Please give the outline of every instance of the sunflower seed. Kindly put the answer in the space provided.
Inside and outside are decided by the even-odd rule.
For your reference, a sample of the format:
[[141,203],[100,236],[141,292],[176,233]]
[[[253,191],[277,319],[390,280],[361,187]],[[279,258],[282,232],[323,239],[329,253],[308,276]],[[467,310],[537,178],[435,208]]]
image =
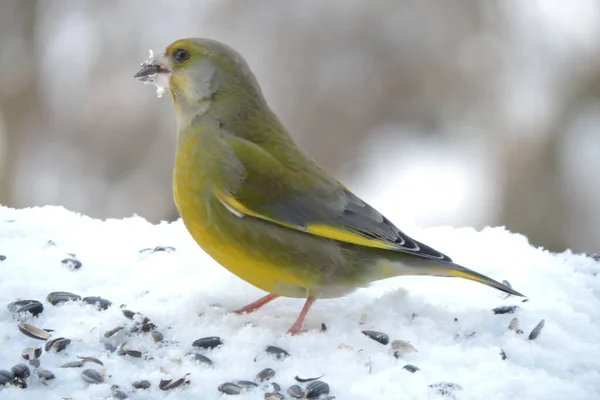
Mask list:
[[136,314],[135,312],[127,309],[123,309],[122,312],[125,317],[129,319],[133,319]]
[[190,352],[185,355],[188,357],[193,361],[209,365],[213,365],[213,361],[211,360],[207,357],[199,353],[195,352]]
[[284,396],[282,394],[273,392],[271,393],[265,393],[264,398],[266,400],[284,400]]
[[137,389],[148,389],[151,385],[151,383],[147,380],[139,380],[141,381],[136,381],[132,383],[132,386]]
[[104,382],[104,379],[101,373],[94,369],[85,369],[85,370],[81,372],[81,378],[86,382],[93,384],[99,384]]
[[45,347],[45,351],[49,353],[52,349],[55,352],[59,352],[63,350],[71,343],[71,339],[64,338],[62,337],[58,337],[60,338],[55,338],[46,342]]
[[149,318],[145,317],[144,318],[143,320],[142,320],[140,329],[141,331],[146,333],[152,331],[158,327],[150,321]]
[[104,335],[105,338],[108,338],[112,336],[123,329],[125,327],[121,326],[118,326],[110,330],[105,332]]
[[117,388],[112,390],[112,398],[120,400],[123,400],[128,398],[128,395],[123,391]]
[[407,370],[408,371],[412,373],[416,373],[415,372],[420,370],[419,368],[411,364],[407,364],[402,367],[402,368]]
[[40,379],[45,380],[51,380],[55,378],[55,375],[50,371],[49,370],[40,368],[35,370],[36,374]]
[[72,270],[76,270],[80,269],[82,265],[81,261],[78,260],[74,258],[66,258],[61,261],[62,265]]
[[120,349],[117,354],[121,356],[125,356],[126,355],[135,358],[141,358],[142,356],[142,352],[137,350],[125,349]]
[[298,398],[303,398],[305,394],[304,390],[298,385],[293,385],[289,387],[288,386],[287,392],[291,397]]
[[39,315],[43,312],[44,308],[42,303],[36,300],[20,300],[11,303],[7,305],[8,310],[14,314],[18,314],[27,312],[35,316]]
[[11,369],[12,373],[18,378],[23,379],[23,380],[29,377],[31,373],[29,367],[26,365],[21,363],[14,365]]
[[274,377],[276,373],[273,369],[269,368],[266,368],[262,370],[256,375],[256,379],[261,382],[268,380],[269,380]]
[[94,296],[89,296],[82,299],[83,301],[84,302],[91,305],[95,305],[99,310],[105,310],[109,308],[112,304],[113,303],[108,300],[100,297]]
[[283,359],[291,355],[286,351],[278,347],[274,346],[267,346],[265,350],[267,353],[274,356],[278,359]]
[[307,399],[316,399],[323,395],[328,395],[330,391],[329,385],[322,381],[316,380],[318,381],[313,381],[309,383],[306,387],[306,395],[305,395]]
[[161,332],[154,330],[156,331],[152,331],[151,335],[154,341],[154,342],[159,343],[157,342],[162,342],[164,338],[163,334]]
[[519,311],[519,307],[515,305],[510,305],[508,306],[501,306],[497,307],[492,310],[494,314],[498,315],[499,314],[510,314],[515,313],[518,309]]
[[19,331],[25,335],[32,338],[42,340],[46,340],[50,338],[51,334],[47,331],[30,324],[23,322],[19,322],[18,327]]
[[387,345],[389,342],[389,336],[386,334],[382,332],[375,331],[369,330],[363,330],[362,333],[373,340],[377,341],[378,342],[383,345]]
[[235,381],[235,384],[243,388],[244,389],[252,389],[258,387],[258,383],[257,385],[255,382],[244,380],[237,380],[239,381]]
[[325,323],[322,323],[321,326],[321,331],[323,332],[327,331],[327,327]]
[[182,377],[176,380],[171,379],[165,380],[161,380],[159,384],[159,388],[164,391],[172,389],[180,386],[184,384],[188,384],[190,381],[186,379],[189,374],[187,374]]
[[504,350],[502,348],[500,351],[501,358],[502,360],[506,360],[507,358],[507,356]]
[[7,257],[4,255],[0,255],[0,261],[2,261],[6,260]]
[[413,346],[408,342],[400,340],[395,340],[391,342],[391,347],[392,353],[396,358],[400,358],[404,356],[404,354],[409,353],[417,352],[416,348]]
[[226,382],[218,386],[218,391],[230,395],[237,395],[241,393],[243,389],[242,387],[233,383],[229,382]]
[[301,378],[297,376],[294,377],[295,380],[301,383],[304,383],[314,381],[319,379],[323,377],[325,375],[321,375],[321,376],[313,378]]
[[281,392],[281,386],[276,382],[272,382],[269,384],[273,387],[273,391],[277,392]]
[[15,378],[14,372],[5,370],[0,370],[0,385],[5,385],[12,382]]
[[56,305],[64,302],[81,300],[81,296],[78,295],[73,293],[67,292],[52,292],[47,295],[46,300],[52,304],[52,305]]
[[29,361],[38,359],[41,355],[42,353],[42,349],[41,347],[37,347],[35,348],[27,348],[23,350],[21,354],[22,358]]
[[459,385],[454,383],[444,382],[441,382],[429,385],[428,385],[430,388],[435,389],[437,393],[443,396],[449,395],[452,396],[454,391],[461,391],[462,387]]
[[545,319],[542,319],[531,332],[529,335],[529,340],[533,340],[537,338],[541,332],[544,327],[545,323]]
[[71,361],[64,364],[59,367],[61,368],[80,368],[84,366],[84,362],[79,360],[75,361]]
[[79,359],[84,363],[92,362],[102,366],[104,365],[103,362],[98,359],[94,357],[86,356],[78,356]]
[[216,336],[212,336],[210,337],[206,337],[195,340],[192,344],[192,346],[197,347],[204,349],[213,349],[221,345],[223,345],[223,342],[221,338]]

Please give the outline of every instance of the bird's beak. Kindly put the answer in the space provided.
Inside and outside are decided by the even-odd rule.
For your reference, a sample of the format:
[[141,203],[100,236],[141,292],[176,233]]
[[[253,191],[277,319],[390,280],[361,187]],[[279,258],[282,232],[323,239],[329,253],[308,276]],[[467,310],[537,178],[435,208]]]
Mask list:
[[141,68],[134,76],[134,78],[139,78],[145,80],[148,76],[152,75],[157,74],[160,72],[161,67],[158,65],[147,65],[143,64]]
[[149,59],[141,65],[141,67],[138,72],[133,77],[147,83],[153,83],[157,88],[157,94],[159,98],[166,90],[169,86],[169,82],[170,70],[168,61],[164,55],[160,55],[154,56],[151,50]]

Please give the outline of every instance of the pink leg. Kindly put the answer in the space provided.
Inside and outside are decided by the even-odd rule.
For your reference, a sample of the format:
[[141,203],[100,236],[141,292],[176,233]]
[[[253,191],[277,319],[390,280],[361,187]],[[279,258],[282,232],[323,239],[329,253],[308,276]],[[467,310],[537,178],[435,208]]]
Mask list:
[[302,332],[301,328],[304,320],[310,308],[315,300],[313,297],[308,297],[296,321],[288,331],[288,333],[292,335],[296,335]]
[[237,314],[250,313],[258,309],[268,303],[278,298],[280,296],[272,294],[269,294],[239,309],[233,312]]

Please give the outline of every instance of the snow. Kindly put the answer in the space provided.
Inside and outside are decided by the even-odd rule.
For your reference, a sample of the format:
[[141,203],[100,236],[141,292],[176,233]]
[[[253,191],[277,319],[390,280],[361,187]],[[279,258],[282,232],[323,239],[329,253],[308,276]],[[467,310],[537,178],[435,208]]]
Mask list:
[[[44,302],[44,310],[39,316],[24,318],[36,327],[54,329],[51,336],[71,338],[72,342],[62,353],[43,352],[40,367],[51,370],[57,378],[44,384],[32,373],[26,389],[9,386],[0,389],[1,399],[109,399],[115,384],[132,399],[222,399],[230,397],[217,391],[219,384],[240,379],[251,380],[267,366],[277,371],[273,379],[285,389],[295,383],[294,377],[322,377],[337,399],[525,399],[591,399],[600,397],[600,263],[592,257],[570,253],[554,254],[530,246],[525,237],[498,228],[474,229],[445,227],[413,230],[406,232],[450,255],[456,262],[500,280],[505,279],[529,297],[527,302],[472,282],[449,278],[403,277],[381,281],[341,299],[317,301],[306,319],[307,333],[292,337],[285,334],[302,306],[303,300],[279,299],[253,314],[240,316],[229,312],[264,295],[211,260],[191,239],[181,221],[153,225],[139,217],[116,220],[96,220],[54,206],[19,210],[0,207],[0,254],[7,258],[0,262],[0,370],[22,362],[21,351],[28,347],[43,346],[45,342],[24,336],[17,328],[18,320],[5,306],[18,299],[34,299]],[[104,312],[79,301],[53,306],[45,300],[48,292],[67,291],[84,296],[100,296],[113,302]],[[164,336],[163,343],[155,343],[149,333],[126,333],[134,323],[123,316],[121,306],[147,316]],[[214,361],[213,366],[201,365],[185,357],[196,339],[209,336],[220,336],[225,344],[213,350],[199,351]],[[393,340],[409,341],[418,351],[394,358],[389,347],[362,335],[362,329],[384,332]],[[157,387],[161,379],[179,378],[189,373],[190,384],[164,392]],[[142,351],[144,357],[138,359],[105,351],[105,342]],[[79,356],[93,356],[103,361],[104,367],[89,362],[82,368],[57,368]],[[84,383],[79,374],[86,368],[96,369],[105,375],[103,384]],[[444,397],[428,386],[444,381],[461,387]],[[278,361],[263,351],[269,344],[289,351],[290,356]],[[519,305],[516,314],[493,315],[492,308],[505,305]],[[73,252],[83,265],[73,271],[60,262]],[[230,398],[264,399],[263,387]],[[145,378],[153,384],[148,390],[134,390],[130,383]],[[536,340],[526,338],[542,318],[546,325]],[[509,322],[517,316],[524,335],[508,330]],[[175,251],[139,252],[157,246],[173,246]],[[103,333],[120,325],[128,326],[108,339]],[[402,366],[413,364],[420,369],[412,374]],[[328,330],[320,332],[321,322]],[[502,361],[501,350],[508,356]]]

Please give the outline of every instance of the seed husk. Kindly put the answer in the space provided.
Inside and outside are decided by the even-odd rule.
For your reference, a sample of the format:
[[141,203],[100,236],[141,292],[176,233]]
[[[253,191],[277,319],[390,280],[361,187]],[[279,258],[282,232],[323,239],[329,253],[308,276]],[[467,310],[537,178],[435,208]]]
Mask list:
[[195,340],[192,344],[192,346],[197,347],[204,349],[213,349],[224,344],[221,338],[217,336],[211,336],[209,337],[205,337]]
[[67,346],[71,343],[71,339],[63,338],[64,337],[59,337],[53,339],[46,342],[45,346],[45,350],[46,352],[50,352],[51,350],[55,352],[59,352],[67,348]]
[[501,306],[497,307],[492,310],[494,314],[498,315],[499,314],[510,314],[514,313],[519,310],[519,306],[515,305],[510,305],[506,306]]
[[40,379],[45,380],[51,380],[55,378],[55,376],[50,370],[40,368],[35,370],[36,374]]
[[185,355],[187,356],[193,361],[209,365],[213,365],[213,361],[207,357],[202,354],[195,352],[190,352]]
[[82,265],[81,261],[80,261],[75,258],[66,258],[61,261],[62,265],[72,270],[76,270],[80,269]]
[[89,296],[82,299],[83,301],[84,302],[91,305],[95,305],[99,310],[105,310],[109,308],[112,304],[113,303],[108,300],[97,296]]
[[11,371],[15,376],[16,377],[24,380],[25,379],[29,377],[31,373],[29,367],[25,364],[20,363],[15,365],[11,368]]
[[121,400],[127,399],[129,396],[123,391],[117,388],[112,390],[112,398],[116,399]]
[[291,397],[296,398],[303,398],[305,395],[305,391],[300,386],[295,384],[289,387],[288,386],[287,392]]
[[310,382],[313,381],[317,380],[323,377],[325,375],[320,375],[322,376],[311,378],[300,378],[299,376],[295,376],[294,379],[299,382],[302,383]]
[[122,312],[125,317],[129,319],[133,319],[135,316],[137,314],[133,311],[127,309],[123,309]]
[[15,378],[14,372],[5,370],[0,370],[0,385],[5,385],[12,382]]
[[533,340],[537,338],[541,332],[544,327],[545,323],[545,319],[542,319],[531,332],[529,335],[529,340]]
[[404,354],[409,353],[417,352],[416,348],[413,345],[406,341],[400,340],[395,340],[391,342],[391,344],[392,354],[397,358],[401,358]]
[[309,383],[306,387],[306,395],[305,395],[307,399],[316,399],[323,395],[328,395],[330,391],[329,385],[322,381],[317,380]]
[[78,356],[79,359],[84,363],[92,362],[102,366],[104,365],[102,361],[94,357],[88,356]]
[[125,327],[121,326],[118,326],[110,330],[105,332],[104,335],[105,338],[108,338],[112,336],[123,329]]
[[71,361],[64,364],[59,367],[61,368],[80,368],[84,366],[84,362],[80,360],[75,360],[77,361]]
[[411,364],[407,364],[402,367],[402,368],[412,373],[416,373],[415,372],[420,370],[419,368]]
[[276,392],[273,392],[269,393],[265,393],[264,398],[266,400],[284,400],[284,396],[281,394]]
[[43,305],[40,301],[34,300],[20,300],[8,304],[7,307],[9,311],[15,314],[25,313],[25,312],[29,313],[34,316],[36,316],[42,313],[44,309]]
[[99,384],[104,382],[104,378],[100,372],[94,369],[85,369],[85,370],[81,372],[81,378],[86,382],[93,384]]
[[189,380],[186,379],[189,374],[187,374],[182,377],[176,380],[171,379],[165,380],[161,380],[159,384],[159,388],[164,391],[172,389],[181,386],[181,385],[189,383]]
[[242,387],[231,382],[226,382],[218,386],[218,391],[230,395],[237,395],[241,393],[243,389]]
[[246,380],[239,380],[235,381],[235,384],[245,389],[252,389],[258,387],[258,386],[259,385],[254,382]]
[[137,350],[125,349],[120,349],[117,354],[122,356],[126,355],[135,358],[141,358],[142,356],[142,352]]
[[290,356],[290,355],[287,351],[275,346],[267,346],[265,350],[267,353],[274,356],[278,359],[283,359]]
[[363,330],[362,333],[373,340],[374,340],[383,345],[387,345],[389,342],[389,337],[386,333],[370,330]]
[[256,375],[256,379],[261,382],[263,382],[269,380],[274,377],[276,373],[273,369],[269,368],[266,368],[262,370]]
[[79,295],[73,293],[60,291],[58,292],[52,292],[47,295],[46,300],[53,305],[55,305],[66,302],[73,301],[78,301],[82,299]]
[[51,334],[47,331],[43,329],[37,327],[31,324],[23,322],[19,322],[18,327],[19,331],[29,337],[40,340],[46,340],[50,338]]
[[140,380],[132,383],[132,386],[137,389],[148,389],[151,385],[151,383],[147,380]]
[[29,361],[38,359],[41,356],[42,352],[42,348],[40,347],[35,347],[37,348],[30,347],[32,348],[27,348],[23,350],[21,354],[23,359],[27,360]]

